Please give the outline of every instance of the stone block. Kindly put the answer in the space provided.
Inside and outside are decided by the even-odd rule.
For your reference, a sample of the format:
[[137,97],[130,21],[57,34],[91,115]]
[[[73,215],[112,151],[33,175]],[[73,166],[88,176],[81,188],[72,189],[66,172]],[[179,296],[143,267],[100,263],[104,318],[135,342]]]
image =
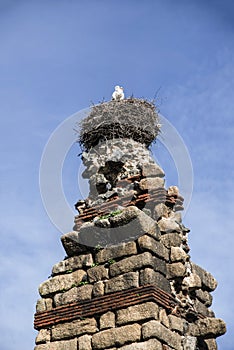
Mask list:
[[207,350],[218,350],[217,344],[215,339],[208,339],[204,340],[204,341],[207,347]]
[[150,339],[150,340],[143,342],[126,345],[120,348],[120,350],[162,350],[162,346],[161,342],[160,342],[156,339]]
[[82,278],[87,274],[82,270],[77,270],[72,273],[71,273],[64,275],[58,275],[49,279],[41,284],[39,287],[39,292],[42,297],[44,297],[52,295],[58,292],[69,290],[71,288],[78,285],[82,280]]
[[217,285],[217,282],[215,278],[208,272],[204,270],[204,269],[197,265],[193,263],[192,264],[192,270],[196,272],[200,278],[204,287],[206,288],[203,288],[209,290],[207,291],[212,291],[216,289]]
[[195,310],[200,314],[206,317],[212,317],[213,313],[212,311],[207,308],[204,304],[197,299],[196,299],[194,303]]
[[137,324],[132,324],[134,325],[128,325],[117,328],[112,328],[107,330],[101,331],[93,335],[92,340],[92,345],[94,350],[101,349],[106,349],[114,346],[119,347],[122,345],[126,344],[126,343],[139,341],[141,337],[141,326]]
[[172,347],[177,350],[182,350],[182,345],[181,343],[182,339],[180,335],[170,330],[164,326],[159,322],[154,320],[152,320],[142,325],[142,333],[143,339],[148,339],[152,337],[155,337],[161,341],[165,342],[168,345]]
[[100,330],[104,329],[113,328],[115,327],[115,314],[112,312],[110,311],[104,314],[100,317]]
[[74,337],[85,334],[91,334],[96,332],[97,331],[97,327],[96,320],[93,318],[87,318],[89,319],[81,320],[77,320],[70,322],[59,324],[52,327],[52,337],[51,337],[53,341],[58,340],[60,340]]
[[161,203],[157,204],[154,208],[153,215],[154,219],[158,221],[160,218],[164,217],[168,217],[168,208],[164,203]]
[[183,349],[186,350],[196,350],[197,348],[197,338],[195,337],[189,336],[185,336],[183,340]]
[[159,288],[169,293],[171,293],[171,290],[169,281],[160,273],[149,268],[146,268],[140,272],[140,283],[141,287],[143,285],[152,284]]
[[161,308],[159,312],[159,320],[165,327],[169,328],[169,320],[165,309]]
[[53,300],[50,298],[44,298],[46,299],[42,298],[44,299],[40,299],[37,301],[36,308],[36,312],[42,312],[51,310],[53,307]]
[[83,285],[83,286],[77,287],[75,287],[66,292],[62,293],[59,293],[54,296],[54,302],[56,307],[62,305],[69,303],[87,300],[90,300],[92,296],[93,285]]
[[185,262],[187,260],[188,256],[184,250],[182,248],[178,247],[171,247],[170,256],[171,261],[174,262],[181,261]]
[[158,306],[156,303],[152,302],[145,302],[147,303],[131,306],[125,309],[118,310],[117,312],[117,316],[116,325],[120,325],[133,322],[150,319],[158,319]]
[[60,262],[54,265],[54,266],[52,270],[52,274],[54,275],[58,274],[67,273],[68,271],[72,272],[75,270],[84,268],[91,267],[93,263],[92,255],[90,254],[84,254],[86,255],[82,255],[71,257]]
[[176,262],[178,263],[167,264],[167,277],[168,279],[172,279],[178,277],[184,277],[186,273],[186,269],[184,264],[180,262]]
[[186,325],[186,321],[183,319],[179,317],[177,317],[173,315],[169,315],[168,317],[170,326],[170,329],[178,332],[181,334],[182,334]]
[[102,249],[98,252],[96,254],[95,260],[97,263],[101,263],[108,262],[108,260],[112,259],[119,258],[132,255],[137,254],[136,242],[127,242],[127,243],[123,243],[118,245],[107,248]]
[[83,253],[87,253],[88,251],[88,247],[80,243],[79,236],[77,231],[73,231],[68,233],[67,233],[62,236],[61,237],[61,241],[66,253],[69,257],[79,255]]
[[38,334],[36,338],[36,344],[38,344],[45,343],[50,341],[50,338],[51,334],[50,329],[41,329]]
[[161,168],[160,166],[155,163],[143,163],[141,167],[142,172],[142,176],[147,177],[164,177],[165,175],[165,174]]
[[105,283],[105,293],[109,293],[121,290],[123,290],[135,287],[139,287],[139,280],[138,282],[139,276],[138,272],[131,272],[115,277]]
[[78,349],[76,350],[92,350],[91,340],[92,336],[88,335],[84,335],[78,338]]
[[216,318],[211,318],[207,317],[203,319],[200,319],[194,323],[193,324],[189,324],[188,333],[189,335],[197,337],[211,338],[215,338],[222,335],[226,332],[226,326],[224,321],[220,319]]
[[63,341],[57,341],[49,343],[38,345],[33,349],[36,350],[77,350],[77,339],[71,339],[73,340]]
[[108,269],[101,265],[102,266],[97,266],[90,268],[87,272],[90,283],[98,282],[98,281],[107,279],[109,278],[108,273]]
[[182,242],[182,238],[181,234],[177,233],[166,233],[168,234],[163,234],[160,241],[166,246],[164,247],[171,248],[173,246],[178,247],[180,246]]
[[213,299],[211,294],[207,291],[201,290],[203,289],[199,289],[197,290],[196,291],[196,295],[198,299],[208,307],[211,306],[212,302],[212,298]]
[[143,191],[147,190],[150,191],[160,188],[163,188],[165,182],[163,178],[157,177],[148,177],[141,180],[140,180],[139,184],[139,188]]
[[159,259],[159,258],[154,257],[150,252],[144,252],[144,253],[129,257],[122,260],[111,265],[110,268],[110,276],[114,277],[115,276],[135,270],[138,270],[145,267],[151,267],[159,271],[164,274],[166,274],[166,265],[164,261]]
[[141,250],[141,251],[145,251],[146,250],[151,252],[160,258],[162,258],[166,260],[167,262],[169,259],[169,252],[167,248],[160,242],[157,241],[153,238],[148,236],[148,235],[144,235],[138,238],[138,243]]
[[191,273],[191,274],[183,279],[182,285],[190,290],[196,289],[200,288],[202,284],[201,281],[200,277],[195,273]]
[[170,217],[166,218],[167,217],[162,217],[161,220],[158,221],[159,229],[160,227],[161,232],[166,233],[174,232],[178,232],[178,233],[182,231],[180,225],[174,220]]
[[103,296],[104,294],[104,283],[101,281],[97,281],[99,282],[94,283],[93,288],[93,297]]

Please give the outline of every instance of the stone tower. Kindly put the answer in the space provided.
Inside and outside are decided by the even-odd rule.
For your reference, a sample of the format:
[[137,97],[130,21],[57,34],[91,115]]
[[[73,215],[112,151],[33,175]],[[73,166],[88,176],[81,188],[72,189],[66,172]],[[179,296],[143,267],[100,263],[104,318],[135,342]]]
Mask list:
[[86,168],[82,176],[89,179],[90,189],[88,199],[77,201],[76,208],[80,214],[76,216],[73,231],[62,236],[61,241],[68,257],[53,266],[51,277],[39,286],[40,298],[37,303],[34,326],[39,332],[37,337],[35,350],[172,350],[217,350],[215,338],[225,333],[225,322],[216,318],[210,308],[212,301],[211,292],[217,287],[217,282],[211,274],[192,262],[189,254],[188,237],[189,229],[183,225],[180,212],[183,208],[183,200],[176,185],[165,189],[164,184],[164,172],[153,160],[149,148],[159,132],[158,116],[153,105],[147,101],[130,98],[117,101],[112,101],[95,106],[88,117],[82,121],[79,141],[83,148],[82,159]]

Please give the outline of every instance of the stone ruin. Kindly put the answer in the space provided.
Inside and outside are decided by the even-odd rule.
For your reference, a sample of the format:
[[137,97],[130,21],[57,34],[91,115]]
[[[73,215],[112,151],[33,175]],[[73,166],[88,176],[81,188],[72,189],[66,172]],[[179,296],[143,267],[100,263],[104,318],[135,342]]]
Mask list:
[[83,147],[82,159],[86,168],[82,177],[89,179],[90,191],[87,199],[78,201],[75,206],[79,213],[75,218],[73,231],[63,235],[61,239],[67,255],[65,259],[54,265],[50,278],[39,286],[40,298],[37,303],[34,325],[38,333],[35,350],[173,350],[217,350],[216,338],[226,332],[225,323],[216,317],[210,307],[212,303],[211,292],[215,290],[217,282],[211,274],[191,261],[189,253],[188,234],[190,230],[183,225],[180,212],[183,208],[183,199],[176,186],[164,188],[164,172],[153,160],[149,147],[159,132],[159,120],[153,105],[145,101],[134,99],[127,99],[120,101],[112,101],[96,106],[81,125],[80,142]]

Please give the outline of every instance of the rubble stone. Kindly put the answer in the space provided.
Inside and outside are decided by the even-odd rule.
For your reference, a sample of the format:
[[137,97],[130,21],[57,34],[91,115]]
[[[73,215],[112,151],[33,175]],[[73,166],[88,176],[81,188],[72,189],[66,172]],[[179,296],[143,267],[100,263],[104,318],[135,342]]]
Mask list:
[[40,295],[44,297],[49,296],[57,292],[59,292],[67,290],[71,288],[75,285],[78,285],[82,280],[82,278],[87,274],[82,270],[77,270],[73,272],[65,275],[58,275],[49,279],[43,283],[39,286],[39,291]]
[[52,336],[51,338],[53,341],[58,340],[70,338],[85,334],[91,334],[96,332],[97,328],[96,320],[93,318],[89,318],[91,319],[79,320],[74,321],[67,323],[63,323],[56,325],[52,327]]
[[155,163],[143,163],[141,167],[143,177],[164,177],[165,175],[165,174],[159,165]]
[[36,338],[36,344],[38,344],[45,343],[50,341],[50,338],[51,334],[50,329],[41,329],[38,334]]
[[170,279],[177,277],[184,277],[186,272],[186,269],[184,264],[180,262],[176,262],[178,263],[167,264],[167,278]]
[[87,272],[89,280],[91,283],[101,281],[99,280],[104,280],[109,278],[108,273],[108,271],[104,266],[100,265],[102,266],[97,266],[90,268]]
[[79,287],[74,287],[66,292],[56,294],[54,297],[55,306],[59,306],[64,304],[71,303],[77,301],[86,300],[90,300],[92,296],[93,285],[84,285]]
[[210,338],[214,337],[215,338],[225,333],[226,331],[226,326],[223,320],[216,318],[211,318],[207,317],[203,319],[199,319],[196,323],[189,324],[189,328],[188,333],[193,336],[198,337],[203,336],[201,337]]
[[100,317],[100,330],[110,328],[114,328],[115,326],[115,314],[112,312],[110,311],[104,314]]
[[120,348],[120,350],[162,350],[162,344],[156,339],[151,339],[149,340],[144,342],[136,343],[131,343],[133,344],[126,345]]
[[156,205],[154,209],[154,213],[153,215],[156,221],[157,220],[158,220],[163,217],[168,217],[168,208],[164,203],[160,203]]
[[171,248],[172,246],[176,247],[179,247],[181,245],[182,239],[180,234],[178,233],[166,233],[168,234],[163,234],[161,237],[161,242],[166,246],[164,247]]
[[187,322],[183,319],[179,317],[173,315],[169,315],[168,317],[170,326],[171,329],[176,331],[180,333],[181,334],[183,333],[186,323]]
[[138,277],[138,272],[128,272],[130,273],[126,273],[117,277],[115,277],[105,283],[105,293],[110,293],[116,291],[123,290],[139,286]]
[[148,252],[147,252],[140,254],[126,258],[110,266],[110,276],[115,276],[138,269],[140,269],[146,267],[150,267],[154,268],[158,271],[159,271],[165,275],[166,273],[166,267],[165,262],[156,257],[152,256],[152,254]]
[[169,328],[169,320],[167,315],[166,310],[161,308],[159,312],[159,320],[162,324],[168,328]]
[[90,254],[84,254],[86,255],[81,255],[72,257],[64,260],[60,262],[53,266],[52,273],[54,275],[58,274],[65,273],[68,271],[73,272],[74,270],[81,269],[87,267],[91,267],[93,263],[92,255]]
[[33,349],[36,350],[77,350],[77,339],[71,339],[73,340],[61,341],[57,341],[49,343],[38,345]]
[[158,319],[158,306],[156,303],[152,302],[145,302],[147,303],[131,306],[125,309],[118,310],[117,313],[117,319],[116,324],[119,325],[125,324],[130,322],[134,322],[143,320],[152,319]]
[[167,262],[169,259],[169,254],[168,250],[162,243],[157,241],[151,237],[145,235],[138,238],[138,243],[141,250],[148,250],[153,253],[160,258],[162,258],[166,260]]
[[185,262],[187,260],[188,256],[184,250],[182,248],[178,247],[171,247],[171,249],[170,258],[172,262],[182,261]]
[[78,350],[92,350],[91,339],[92,337],[91,336],[86,334],[87,335],[84,335],[78,338]]
[[132,324],[134,325],[128,325],[117,328],[114,328],[102,331],[97,333],[93,335],[92,340],[92,345],[94,350],[99,349],[106,349],[112,346],[116,346],[118,347],[125,344],[129,342],[135,342],[140,340],[141,336],[141,326],[137,324]]
[[197,273],[201,280],[203,285],[205,286],[208,291],[212,291],[216,289],[217,285],[217,282],[215,278],[208,272],[204,270],[204,269],[197,265],[193,263],[192,262],[192,267],[195,272]]
[[161,274],[160,273],[149,268],[146,268],[140,272],[140,285],[154,284],[156,287],[160,288],[165,291],[169,293],[171,292],[170,284],[168,280]]
[[79,240],[79,236],[77,231],[73,231],[68,233],[67,233],[62,236],[61,237],[61,241],[64,248],[66,252],[69,257],[81,254],[82,253],[86,253],[88,249],[87,246],[81,244]]
[[101,281],[97,281],[99,282],[94,283],[93,288],[93,296],[96,297],[104,295],[104,283]]
[[162,217],[161,220],[158,221],[159,229],[160,227],[161,232],[167,233],[174,232],[181,232],[181,228],[179,224],[174,220],[170,217],[166,218],[167,217]]
[[157,177],[153,178],[148,177],[143,179],[139,182],[139,187],[142,191],[149,190],[147,191],[153,190],[155,189],[164,187],[164,182],[165,182],[163,178],[161,178]]
[[42,312],[51,310],[53,307],[53,300],[50,298],[42,298],[44,299],[40,299],[37,301],[36,308],[36,312]]
[[110,259],[113,259],[127,256],[137,254],[137,252],[136,243],[132,241],[130,242],[124,243],[118,244],[120,245],[113,246],[106,248],[100,250],[96,255],[95,261],[98,263],[102,263],[106,262]]
[[199,289],[197,290],[196,291],[196,295],[199,300],[204,303],[207,307],[211,306],[212,302],[212,296],[209,292],[205,291],[201,290],[203,289]]
[[163,341],[170,346],[177,350],[182,350],[181,339],[180,335],[176,333],[171,331],[160,323],[160,322],[153,320],[142,325],[142,333],[143,339],[147,339],[153,337],[155,337],[160,340]]

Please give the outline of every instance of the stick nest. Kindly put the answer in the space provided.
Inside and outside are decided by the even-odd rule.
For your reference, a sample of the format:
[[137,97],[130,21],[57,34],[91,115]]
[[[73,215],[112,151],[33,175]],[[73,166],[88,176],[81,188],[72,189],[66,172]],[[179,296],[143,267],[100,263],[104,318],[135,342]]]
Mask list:
[[78,124],[79,130],[79,135],[78,142],[83,150],[88,150],[96,145],[101,141],[103,141],[118,138],[130,138],[138,142],[143,143],[148,147],[156,138],[160,130],[159,117],[154,104],[145,100],[133,98],[129,98],[119,101],[114,101],[106,102],[93,106],[89,115]]

